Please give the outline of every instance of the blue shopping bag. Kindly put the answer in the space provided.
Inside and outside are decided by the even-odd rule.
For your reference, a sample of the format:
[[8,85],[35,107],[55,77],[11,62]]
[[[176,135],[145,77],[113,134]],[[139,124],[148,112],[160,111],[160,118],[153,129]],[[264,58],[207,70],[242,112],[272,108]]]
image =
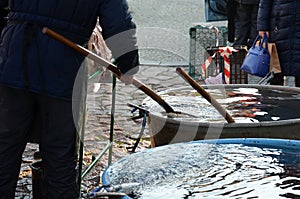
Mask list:
[[265,77],[269,72],[270,64],[270,55],[268,49],[268,38],[266,34],[264,34],[263,38],[259,35],[258,35],[255,40],[248,52],[242,64],[241,69],[242,70],[250,74],[261,77]]

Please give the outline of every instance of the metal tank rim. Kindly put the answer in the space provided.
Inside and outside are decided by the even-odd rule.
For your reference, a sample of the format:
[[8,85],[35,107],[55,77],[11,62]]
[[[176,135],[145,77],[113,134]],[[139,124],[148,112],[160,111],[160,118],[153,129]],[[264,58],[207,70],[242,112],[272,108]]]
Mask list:
[[[275,121],[266,121],[255,123],[242,123],[212,122],[191,121],[185,120],[180,120],[172,118],[163,117],[156,112],[149,112],[148,123],[150,134],[152,147],[159,146],[172,143],[192,141],[193,140],[211,139],[222,138],[266,138],[291,139],[300,140],[300,118]],[[238,88],[252,88],[273,90],[280,90],[290,92],[295,92],[295,94],[300,94],[300,88],[292,87],[268,85],[248,84],[231,84],[227,85],[221,84],[219,85],[203,85],[203,89]],[[170,89],[157,93],[161,95],[168,93],[168,92],[179,91],[183,89],[189,89],[194,90],[188,86]],[[193,136],[188,134],[189,129],[194,131],[197,127],[197,131]],[[149,101],[149,96],[143,100],[143,105],[147,105],[147,101]],[[185,135],[183,135],[183,129],[187,129]]]

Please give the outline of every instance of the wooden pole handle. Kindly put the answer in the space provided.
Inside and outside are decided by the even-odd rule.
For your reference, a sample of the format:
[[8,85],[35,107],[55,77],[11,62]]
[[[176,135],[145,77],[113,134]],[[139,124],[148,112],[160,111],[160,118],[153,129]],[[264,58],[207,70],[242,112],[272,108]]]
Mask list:
[[206,92],[204,88],[201,86],[193,79],[183,70],[181,68],[177,68],[176,71],[180,76],[184,79],[196,90],[211,104],[215,107],[218,112],[225,118],[228,123],[235,123],[235,121],[231,116],[221,105],[221,104],[216,101],[210,94]]
[[[84,56],[89,58],[103,66],[110,70],[119,80],[122,74],[120,70],[115,65],[92,52],[73,42],[69,40],[63,36],[50,29],[46,27],[45,26],[42,30],[43,33],[48,35],[59,41],[78,52]],[[132,84],[149,96],[165,109],[166,113],[175,112],[171,106],[157,94],[141,82],[134,78],[133,79]]]

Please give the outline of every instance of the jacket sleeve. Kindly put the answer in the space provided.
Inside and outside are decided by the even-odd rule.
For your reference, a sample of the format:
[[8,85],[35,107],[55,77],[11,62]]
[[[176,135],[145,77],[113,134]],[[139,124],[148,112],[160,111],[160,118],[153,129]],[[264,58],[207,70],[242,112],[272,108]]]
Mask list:
[[257,30],[260,31],[269,31],[270,29],[270,18],[273,5],[273,0],[261,0],[259,6],[257,21]]
[[107,45],[112,52],[112,56],[116,59],[116,64],[120,69],[122,73],[134,74],[138,71],[139,59],[137,44],[136,33],[136,26],[132,19],[131,15],[128,8],[128,4],[126,0],[104,0],[102,5],[99,11],[99,21],[102,28],[103,37]]

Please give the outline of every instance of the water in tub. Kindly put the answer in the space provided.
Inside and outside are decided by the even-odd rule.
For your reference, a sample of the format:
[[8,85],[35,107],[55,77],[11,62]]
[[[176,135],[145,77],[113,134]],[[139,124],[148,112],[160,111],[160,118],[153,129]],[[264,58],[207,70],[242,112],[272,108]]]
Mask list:
[[206,198],[210,199],[221,198],[260,198],[264,199],[273,198],[300,198],[300,159],[299,150],[283,148],[249,146],[241,144],[226,144],[200,143],[192,144],[180,143],[161,147],[157,147],[144,152],[133,154],[120,161],[113,164],[107,171],[111,185],[127,183],[132,183],[136,185],[132,189],[129,194],[132,198],[139,199],[152,199],[156,198],[163,199],[179,199]]
[[[231,87],[225,89],[221,87],[221,88],[206,89],[206,91],[222,105],[229,113],[233,117],[237,123],[248,122],[252,122],[275,121],[300,118],[300,105],[299,101],[300,97],[300,93],[290,92],[288,90],[272,89],[262,89],[253,87],[229,88]],[[166,92],[161,93],[161,97],[167,101],[176,111],[181,111],[187,113],[192,113],[198,117],[196,118],[192,118],[188,115],[182,114],[166,114],[162,108],[155,102],[152,99],[148,98],[144,100],[144,104],[151,112],[163,117],[164,116],[171,117],[180,120],[188,119],[190,121],[217,122],[226,121],[217,110],[196,91],[190,88],[183,88],[183,89]]]

